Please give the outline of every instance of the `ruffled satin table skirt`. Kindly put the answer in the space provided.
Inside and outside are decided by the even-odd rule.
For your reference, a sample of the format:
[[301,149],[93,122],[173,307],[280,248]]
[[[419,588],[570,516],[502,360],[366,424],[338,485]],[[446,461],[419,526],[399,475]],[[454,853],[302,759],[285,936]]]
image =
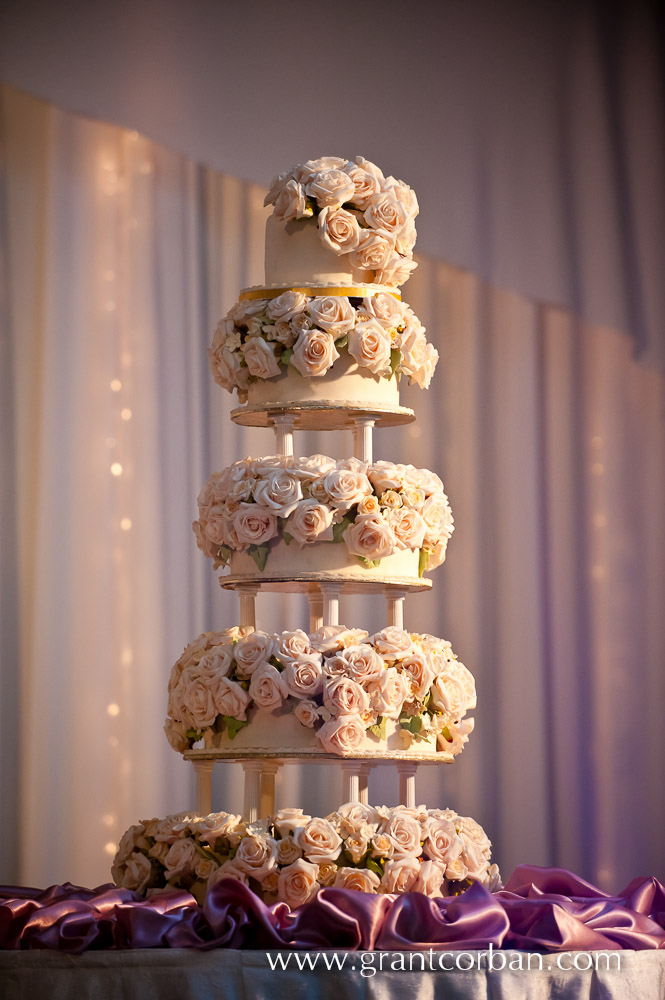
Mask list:
[[609,895],[565,870],[522,866],[516,869],[503,891],[493,894],[476,884],[459,897],[432,900],[420,894],[376,895],[324,888],[312,902],[292,912],[283,902],[266,907],[245,885],[229,880],[214,885],[202,907],[185,891],[175,890],[140,899],[131,891],[104,885],[92,891],[67,884],[43,890],[0,887],[0,997],[7,1000],[24,997],[131,1000],[155,996],[161,1000],[215,997],[359,997],[445,996],[460,997],[665,997],[665,887],[654,878],[635,879],[619,896]]

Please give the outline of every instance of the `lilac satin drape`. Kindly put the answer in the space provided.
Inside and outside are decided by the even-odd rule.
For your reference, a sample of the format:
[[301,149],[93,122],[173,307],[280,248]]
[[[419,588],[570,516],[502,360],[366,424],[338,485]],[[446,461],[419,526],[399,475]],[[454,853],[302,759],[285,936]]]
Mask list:
[[459,897],[432,900],[421,894],[373,895],[332,888],[322,890],[312,902],[292,912],[284,902],[267,906],[244,885],[229,879],[215,885],[201,908],[186,891],[173,890],[140,900],[134,892],[105,885],[92,890],[66,884],[44,890],[0,887],[0,947],[7,949],[55,949],[77,954],[89,949],[154,948],[158,947],[197,948],[404,950],[480,949],[489,946],[542,951],[656,949],[665,947],[665,888],[656,878],[637,878],[619,895],[611,896],[564,869],[519,866],[502,891],[493,895],[477,883]]

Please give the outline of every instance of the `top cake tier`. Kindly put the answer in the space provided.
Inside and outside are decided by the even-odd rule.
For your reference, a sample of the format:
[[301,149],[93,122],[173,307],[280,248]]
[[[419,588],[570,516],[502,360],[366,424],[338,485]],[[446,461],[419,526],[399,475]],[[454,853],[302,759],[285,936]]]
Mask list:
[[417,197],[408,185],[392,177],[385,177],[378,167],[361,157],[354,162],[338,157],[324,157],[297,165],[274,178],[264,204],[275,206],[266,228],[265,282],[267,286],[320,285],[375,285],[395,288],[405,282],[416,265],[412,255],[416,239],[415,218],[418,212]]
[[379,427],[411,422],[414,412],[400,404],[399,385],[402,376],[422,388],[428,388],[439,354],[426,338],[424,328],[397,288],[416,266],[411,255],[416,238],[414,219],[419,209],[413,191],[403,182],[383,175],[379,168],[360,157],[354,162],[332,156],[299,164],[274,179],[265,203],[275,206],[266,224],[265,284],[241,290],[239,300],[218,324],[209,354],[212,374],[220,386],[237,393],[240,406],[231,412],[233,420],[244,425],[269,426],[277,413],[291,413],[298,428],[335,429],[355,426],[358,418],[370,417]]

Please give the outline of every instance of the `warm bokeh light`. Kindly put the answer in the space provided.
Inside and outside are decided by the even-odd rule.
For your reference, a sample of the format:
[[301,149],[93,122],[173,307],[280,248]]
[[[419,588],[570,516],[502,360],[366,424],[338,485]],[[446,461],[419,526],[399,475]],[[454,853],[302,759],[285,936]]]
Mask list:
[[111,465],[110,470],[113,476],[119,476],[123,473],[123,468],[121,464],[116,462]]
[[112,717],[118,716],[120,712],[120,707],[116,703],[112,703],[107,706],[107,714]]

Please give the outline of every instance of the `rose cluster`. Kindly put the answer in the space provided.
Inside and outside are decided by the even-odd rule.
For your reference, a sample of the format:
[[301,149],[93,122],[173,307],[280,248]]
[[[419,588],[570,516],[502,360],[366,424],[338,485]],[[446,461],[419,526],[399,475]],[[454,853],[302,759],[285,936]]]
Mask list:
[[217,326],[209,353],[211,371],[217,383],[230,392],[236,389],[243,398],[251,382],[271,379],[285,372],[290,364],[304,377],[323,377],[343,352],[347,352],[363,371],[379,377],[408,376],[410,382],[428,389],[438,358],[438,351],[426,340],[425,330],[410,307],[387,292],[363,298],[327,295],[309,296],[297,291],[288,290],[275,297],[239,301]]
[[168,888],[186,888],[201,904],[208,889],[226,877],[245,883],[268,904],[283,901],[293,909],[310,901],[323,886],[373,893],[399,894],[415,890],[433,898],[461,893],[475,880],[495,891],[501,888],[498,866],[490,864],[491,844],[483,829],[473,819],[457,815],[451,810],[397,807],[387,809],[350,801],[325,818],[311,817],[298,809],[282,809],[268,819],[251,824],[241,821],[240,816],[222,812],[201,817],[186,812],[161,819],[145,820],[125,831],[111,871],[115,884],[145,895]]
[[321,454],[307,457],[276,456],[238,461],[210,478],[198,497],[199,519],[192,524],[199,548],[214,561],[216,568],[229,562],[234,551],[247,551],[263,569],[272,544],[281,540],[297,546],[323,542],[345,542],[349,554],[370,565],[400,550],[420,550],[421,571],[434,568],[444,562],[447,544],[454,527],[451,510],[439,476],[427,470],[380,460],[372,465],[354,458],[336,461]]
[[239,729],[250,724],[257,709],[281,713],[292,712],[301,725],[312,729],[313,736],[326,752],[344,756],[358,751],[370,734],[380,750],[387,719],[400,727],[405,747],[428,738],[438,749],[454,755],[462,750],[474,725],[465,715],[477,705],[473,675],[454,655],[450,643],[427,634],[416,634],[390,625],[370,637],[366,630],[328,625],[309,635],[300,629],[276,634],[233,628],[199,636],[184,652],[171,671],[165,731],[172,747],[182,753],[202,739],[207,747],[219,745],[219,735],[225,732],[233,739]]
[[280,222],[315,217],[322,244],[336,254],[346,256],[352,268],[374,272],[373,281],[395,287],[405,282],[417,265],[413,260],[413,250],[416,240],[415,218],[419,210],[416,195],[409,186],[391,176],[385,177],[377,166],[359,156],[354,162],[338,157],[324,157],[299,164],[274,178],[264,204],[274,206],[273,214]]

